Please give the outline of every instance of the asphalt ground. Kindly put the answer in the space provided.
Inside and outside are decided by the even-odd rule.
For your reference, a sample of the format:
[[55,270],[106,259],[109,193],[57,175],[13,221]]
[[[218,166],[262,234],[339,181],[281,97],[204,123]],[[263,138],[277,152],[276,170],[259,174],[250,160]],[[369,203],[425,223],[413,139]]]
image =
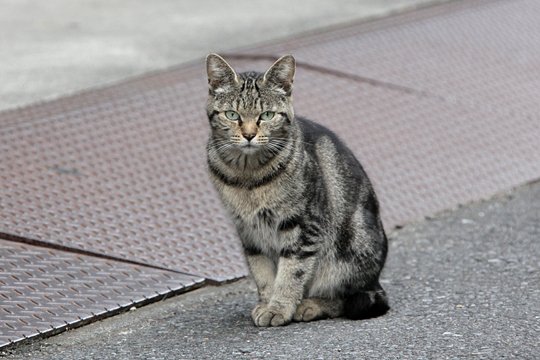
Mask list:
[[540,359],[540,245],[540,183],[535,183],[497,196],[488,201],[469,205],[451,212],[445,212],[423,222],[408,225],[390,234],[390,253],[381,281],[390,296],[392,310],[383,317],[361,321],[337,319],[306,323],[296,323],[280,328],[255,328],[248,314],[256,301],[254,286],[248,279],[217,287],[208,287],[145,307],[47,339],[2,352],[6,359],[300,359]]

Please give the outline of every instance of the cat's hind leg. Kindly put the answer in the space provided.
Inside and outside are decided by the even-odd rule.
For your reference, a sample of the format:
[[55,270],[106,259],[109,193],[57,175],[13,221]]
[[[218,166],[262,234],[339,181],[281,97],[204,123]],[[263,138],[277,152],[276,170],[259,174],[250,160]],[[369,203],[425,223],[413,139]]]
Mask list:
[[303,301],[299,304],[293,317],[294,321],[301,322],[307,322],[325,318],[334,318],[343,315],[344,300],[340,299],[307,298],[302,300]]
[[380,316],[384,314],[390,309],[385,291],[377,284],[376,288],[372,290],[359,291],[352,294],[348,294],[344,299],[335,299],[311,298],[303,299],[296,309],[293,320],[297,322],[307,322],[327,318],[334,318],[342,316],[355,320],[372,318]]
[[360,290],[347,294],[345,299],[343,312],[345,317],[355,320],[372,318],[384,315],[390,308],[386,293],[377,280],[377,282],[370,290]]

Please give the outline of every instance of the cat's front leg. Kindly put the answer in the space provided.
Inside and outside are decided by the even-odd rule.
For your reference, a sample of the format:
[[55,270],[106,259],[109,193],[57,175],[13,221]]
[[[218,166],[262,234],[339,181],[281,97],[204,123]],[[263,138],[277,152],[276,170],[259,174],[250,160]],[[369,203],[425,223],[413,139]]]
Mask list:
[[271,296],[273,291],[274,282],[276,274],[276,268],[272,260],[266,256],[261,254],[255,254],[246,252],[246,256],[249,268],[257,287],[260,302],[265,304],[269,302]]
[[280,326],[288,324],[292,319],[297,307],[300,303],[304,294],[304,290],[307,283],[311,278],[315,266],[316,252],[307,251],[299,249],[295,250],[285,249],[279,259],[277,272],[273,287],[272,296],[267,304],[263,303],[256,306],[252,313],[252,318],[255,325],[264,327],[269,326]]

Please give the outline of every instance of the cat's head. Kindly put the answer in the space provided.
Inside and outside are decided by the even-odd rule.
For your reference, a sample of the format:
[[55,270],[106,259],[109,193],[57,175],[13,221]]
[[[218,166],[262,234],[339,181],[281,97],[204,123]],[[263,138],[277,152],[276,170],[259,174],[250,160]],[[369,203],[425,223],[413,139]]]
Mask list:
[[295,71],[295,59],[290,55],[286,55],[277,60],[265,73],[248,72],[244,73],[237,73],[223,58],[216,54],[209,54],[206,60],[209,88],[209,96],[207,106],[208,115],[215,140],[222,142],[223,146],[240,150],[245,153],[254,153],[262,149],[280,148],[286,143],[294,116],[291,95]]

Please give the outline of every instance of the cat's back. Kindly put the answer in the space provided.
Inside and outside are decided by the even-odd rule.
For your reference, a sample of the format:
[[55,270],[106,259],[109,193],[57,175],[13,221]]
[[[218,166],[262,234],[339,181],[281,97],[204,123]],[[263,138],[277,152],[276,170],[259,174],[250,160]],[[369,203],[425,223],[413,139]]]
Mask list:
[[331,210],[337,213],[352,213],[359,206],[370,211],[376,218],[378,214],[378,204],[370,181],[362,166],[353,153],[337,135],[327,128],[313,121],[303,118],[297,118],[303,136],[304,148],[313,160],[314,168],[310,173],[307,180],[312,183],[318,183],[325,188],[325,192],[328,196],[326,204]]
[[297,120],[303,136],[303,140],[305,145],[305,149],[314,156],[318,162],[326,161],[337,166],[343,166],[349,171],[345,174],[356,178],[368,178],[360,163],[348,146],[331,130],[320,124],[305,118],[298,117]]

